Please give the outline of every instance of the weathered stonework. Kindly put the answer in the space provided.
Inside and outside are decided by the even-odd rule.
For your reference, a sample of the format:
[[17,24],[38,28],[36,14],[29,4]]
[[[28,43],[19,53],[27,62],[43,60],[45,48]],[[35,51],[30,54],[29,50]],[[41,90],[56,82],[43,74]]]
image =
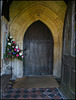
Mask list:
[[1,16],[1,74],[6,74],[4,73],[9,74],[10,72],[10,65],[9,61],[5,62],[3,58],[5,51],[6,41],[7,35],[8,37],[9,27],[9,23],[5,17],[3,16]]
[[10,30],[11,34],[17,43],[20,47],[22,50],[23,48],[23,38],[26,31],[29,26],[34,22],[38,20],[42,21],[43,23],[47,25],[47,26],[51,31],[53,36],[54,42],[54,58],[53,75],[56,77],[61,77],[61,63],[62,47],[62,40],[63,26],[65,14],[66,9],[66,5],[64,1],[37,1],[15,1],[11,4],[10,9],[10,17],[11,21],[10,23],[11,27],[10,25]]
[[[10,23],[9,21],[10,27],[10,32],[13,37],[15,40],[17,44],[22,50],[23,48],[23,38],[26,31],[30,25],[34,22],[38,20],[42,21],[50,30],[52,32],[54,43],[54,57],[53,61],[54,59],[53,68],[53,74],[54,76],[59,78],[60,76],[61,78],[61,62],[62,48],[62,44],[63,28],[64,20],[66,9],[66,5],[64,1],[13,1],[11,5],[10,6],[9,12],[10,16]],[[16,74],[14,71],[14,75],[16,75],[16,77],[22,76],[22,74],[20,76],[20,72],[19,74]],[[18,65],[20,64],[18,64],[14,67],[16,67],[16,70],[20,71],[22,73],[20,70],[19,68],[18,70]],[[22,65],[21,66],[23,67],[23,64],[21,63]],[[21,70],[23,71],[22,68]]]
[[11,74],[11,60],[7,61],[3,60],[2,65],[3,63],[2,70],[2,74],[1,72],[2,76],[4,74]]
[[23,75],[23,62],[17,59],[13,59],[12,62],[12,79],[21,78]]

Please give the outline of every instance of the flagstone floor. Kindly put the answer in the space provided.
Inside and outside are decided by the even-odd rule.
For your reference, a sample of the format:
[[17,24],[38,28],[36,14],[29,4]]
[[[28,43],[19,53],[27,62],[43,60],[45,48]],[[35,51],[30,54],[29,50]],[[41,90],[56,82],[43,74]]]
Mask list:
[[51,99],[49,100],[54,99],[64,99],[58,88],[22,88],[18,89],[18,88],[13,89],[12,86],[13,85],[8,84],[6,88],[5,87],[5,91],[6,92],[2,93],[2,99]]

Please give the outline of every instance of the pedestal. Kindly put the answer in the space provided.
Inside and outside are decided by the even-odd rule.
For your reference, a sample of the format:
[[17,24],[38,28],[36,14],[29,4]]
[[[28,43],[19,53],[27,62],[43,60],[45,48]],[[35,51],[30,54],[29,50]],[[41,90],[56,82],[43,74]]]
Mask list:
[[20,78],[23,77],[23,61],[17,59],[13,59],[12,62],[12,79]]

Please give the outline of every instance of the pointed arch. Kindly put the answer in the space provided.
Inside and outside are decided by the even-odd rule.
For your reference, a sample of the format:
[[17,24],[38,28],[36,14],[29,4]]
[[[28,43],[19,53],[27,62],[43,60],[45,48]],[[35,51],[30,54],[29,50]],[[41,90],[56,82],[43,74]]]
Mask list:
[[53,73],[53,38],[51,33],[49,29],[44,23],[39,20],[34,22],[28,27],[28,28],[25,33],[24,35],[23,42],[23,47],[24,61],[23,66],[24,76],[27,75],[42,75],[44,72],[44,75],[52,75]]
[[19,45],[22,50],[23,48],[23,38],[26,31],[30,25],[34,22],[38,20],[42,21],[50,30],[52,33],[52,34],[54,41],[54,64],[53,64],[54,66],[53,71],[53,75],[59,77],[60,77],[61,69],[61,60],[62,44],[62,40],[63,26],[63,22],[57,14],[51,9],[47,6],[45,6],[41,4],[38,4],[33,6],[31,7],[30,7],[21,13],[17,16],[16,17],[11,24],[10,28],[11,34],[15,40],[18,45]]

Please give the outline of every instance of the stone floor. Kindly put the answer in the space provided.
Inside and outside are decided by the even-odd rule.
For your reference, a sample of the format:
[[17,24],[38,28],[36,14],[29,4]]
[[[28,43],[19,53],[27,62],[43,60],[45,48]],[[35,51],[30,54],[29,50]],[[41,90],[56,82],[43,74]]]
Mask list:
[[2,99],[51,99],[49,100],[54,99],[64,99],[58,88],[19,88],[21,89],[17,88],[13,89],[12,86],[12,84],[8,84],[5,89],[5,91],[6,92],[2,93]]

